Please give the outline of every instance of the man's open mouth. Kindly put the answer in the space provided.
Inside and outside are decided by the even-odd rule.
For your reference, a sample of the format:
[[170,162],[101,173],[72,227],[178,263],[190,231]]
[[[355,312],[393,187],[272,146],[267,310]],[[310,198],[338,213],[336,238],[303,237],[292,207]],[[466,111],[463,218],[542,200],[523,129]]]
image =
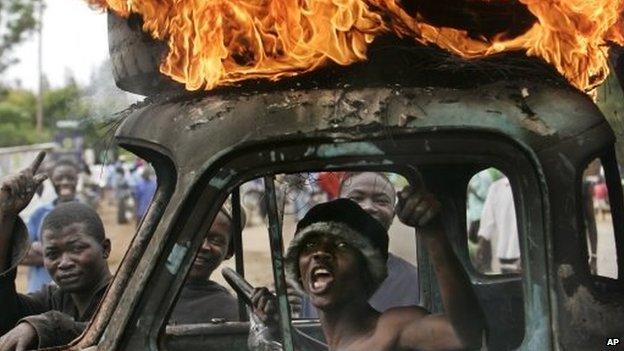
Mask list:
[[330,289],[334,281],[334,275],[329,267],[319,266],[312,269],[310,276],[309,283],[309,287],[312,294],[319,295],[325,293]]

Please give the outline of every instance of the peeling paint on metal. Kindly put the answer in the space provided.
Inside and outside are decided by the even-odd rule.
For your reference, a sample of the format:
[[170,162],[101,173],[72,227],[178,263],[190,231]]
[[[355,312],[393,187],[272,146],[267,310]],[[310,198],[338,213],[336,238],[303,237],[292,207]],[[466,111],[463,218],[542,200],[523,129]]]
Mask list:
[[211,186],[219,189],[225,187],[236,173],[234,170],[230,169],[228,174],[224,177],[214,176],[209,182],[209,186]]
[[528,118],[530,117],[526,117],[519,120],[522,127],[530,131],[543,136],[553,136],[556,132],[554,129],[545,124],[545,122],[540,119],[536,117]]
[[195,130],[205,124],[209,122],[209,120],[205,119],[201,119],[191,124],[186,127],[187,130]]
[[315,154],[316,150],[316,148],[311,146],[312,147],[308,147],[308,148],[304,154],[304,157],[308,157],[314,154]]
[[177,273],[180,267],[183,258],[188,250],[189,242],[182,244],[176,243],[170,253],[168,257],[165,265],[168,271],[173,275]]
[[378,155],[384,155],[384,152],[372,143],[368,142],[351,142],[353,143],[333,144],[326,144],[320,145],[316,151],[317,155],[324,158],[343,156],[355,156]]

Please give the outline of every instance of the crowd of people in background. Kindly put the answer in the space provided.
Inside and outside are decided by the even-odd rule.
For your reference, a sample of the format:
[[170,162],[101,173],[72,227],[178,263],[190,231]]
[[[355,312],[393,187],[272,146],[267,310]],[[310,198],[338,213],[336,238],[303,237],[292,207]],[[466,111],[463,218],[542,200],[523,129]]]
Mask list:
[[157,184],[154,170],[142,160],[138,159],[134,162],[126,162],[118,161],[106,166],[103,171],[105,180],[104,189],[111,194],[110,199],[115,201],[117,209],[117,220],[118,224],[125,224],[132,220],[138,225],[145,214],[149,204],[155,193]]

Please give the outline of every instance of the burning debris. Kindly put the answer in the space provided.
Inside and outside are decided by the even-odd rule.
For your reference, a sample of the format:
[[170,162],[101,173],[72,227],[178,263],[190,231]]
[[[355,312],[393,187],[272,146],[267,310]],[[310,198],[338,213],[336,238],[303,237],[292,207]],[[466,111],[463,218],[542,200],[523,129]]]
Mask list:
[[516,2],[504,0],[454,0],[401,3],[394,0],[229,0],[198,1],[126,0],[85,0],[96,7],[111,10],[124,18],[136,13],[143,18],[142,28],[153,37],[168,44],[168,52],[160,67],[162,73],[185,85],[188,90],[211,89],[217,86],[255,78],[278,79],[311,71],[332,62],[343,65],[365,60],[368,46],[378,36],[390,33],[427,45],[431,44],[464,58],[476,58],[504,52],[521,51],[527,55],[541,58],[552,65],[578,89],[588,90],[601,83],[608,74],[608,45],[624,45],[624,0],[520,0]]

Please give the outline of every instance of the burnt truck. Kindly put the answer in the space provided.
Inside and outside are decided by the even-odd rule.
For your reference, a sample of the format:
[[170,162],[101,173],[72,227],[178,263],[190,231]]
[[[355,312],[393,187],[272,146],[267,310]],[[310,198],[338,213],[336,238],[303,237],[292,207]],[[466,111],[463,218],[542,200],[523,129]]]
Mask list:
[[[231,195],[238,229],[234,239],[237,274],[245,276],[244,238],[240,229],[240,186],[255,179],[263,179],[269,221],[266,242],[270,244],[273,282],[280,306],[281,334],[285,350],[292,350],[291,335],[295,329],[320,337],[319,319],[292,317],[289,309],[283,267],[284,230],[276,199],[276,176],[306,172],[374,170],[399,174],[411,183],[419,172],[430,189],[442,200],[445,229],[469,277],[487,321],[484,350],[573,350],[610,349],[609,342],[624,339],[624,211],[620,176],[614,148],[615,136],[607,121],[588,96],[574,88],[541,63],[514,54],[466,62],[430,49],[400,42],[382,43],[371,48],[370,61],[347,68],[333,68],[275,83],[258,82],[201,93],[184,92],[157,73],[157,63],[164,47],[148,39],[131,23],[110,16],[111,54],[119,87],[149,96],[148,100],[127,110],[114,136],[119,145],[154,165],[158,178],[158,190],[96,314],[81,337],[66,349],[105,350],[248,350],[249,323],[241,295],[241,320],[192,325],[166,325],[169,315],[205,234],[226,198]],[[492,167],[508,177],[513,194],[521,259],[521,272],[495,273],[482,272],[472,264],[467,236],[467,188],[474,175]],[[599,161],[608,191],[610,213],[599,222],[598,241],[603,240],[605,225],[611,228],[610,240],[611,272],[603,275],[590,264],[597,253],[589,233],[596,224],[587,206],[584,174]],[[427,253],[416,240],[413,251],[420,279],[412,283],[419,288],[420,304],[433,311],[440,310],[440,298]]]

